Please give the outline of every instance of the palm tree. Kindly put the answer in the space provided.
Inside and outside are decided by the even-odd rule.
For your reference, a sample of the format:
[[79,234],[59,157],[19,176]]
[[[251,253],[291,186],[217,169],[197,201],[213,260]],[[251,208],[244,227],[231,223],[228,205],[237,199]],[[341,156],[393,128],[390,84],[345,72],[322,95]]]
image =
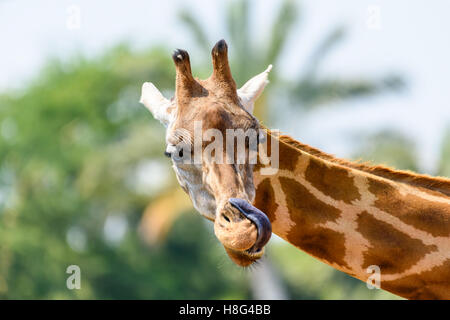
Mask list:
[[[316,46],[311,52],[297,79],[293,82],[283,79],[275,67],[270,74],[271,86],[266,89],[266,96],[275,88],[284,89],[282,93],[288,95],[295,100],[296,108],[310,109],[325,103],[349,98],[371,96],[386,90],[397,90],[402,88],[404,84],[402,78],[394,74],[389,74],[376,79],[370,79],[363,77],[336,80],[331,78],[319,79],[317,75],[322,63],[330,52],[345,39],[346,29],[342,26],[338,26],[328,32],[328,33]],[[288,40],[291,34],[296,30],[295,26],[301,22],[300,9],[296,2],[291,0],[283,0],[273,22],[267,37],[267,41],[263,43],[258,43],[255,37],[250,34],[251,9],[252,1],[244,0],[237,0],[228,3],[225,15],[225,23],[229,41],[233,48],[230,58],[234,77],[238,85],[243,85],[249,78],[262,71],[263,67],[270,64],[279,65],[283,50],[290,44]],[[182,9],[179,13],[180,18],[190,32],[202,51],[208,53],[216,39],[211,40],[206,32],[207,28],[201,25],[193,13],[187,9]],[[258,110],[265,109],[266,105],[259,106]],[[263,105],[267,102],[263,99]]]

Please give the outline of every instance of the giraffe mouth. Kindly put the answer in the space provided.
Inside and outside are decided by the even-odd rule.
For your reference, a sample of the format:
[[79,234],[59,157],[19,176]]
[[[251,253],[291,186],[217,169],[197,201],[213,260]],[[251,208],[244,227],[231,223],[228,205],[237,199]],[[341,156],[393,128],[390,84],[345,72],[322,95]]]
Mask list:
[[237,198],[229,198],[227,207],[221,215],[216,219],[214,229],[216,235],[223,245],[232,261],[241,266],[247,266],[253,263],[263,255],[264,251],[264,247],[271,237],[272,230],[270,221],[266,215],[261,211],[253,206],[245,200]]
[[257,229],[257,238],[254,244],[251,248],[246,250],[249,254],[256,254],[260,252],[271,237],[272,229],[270,221],[266,215],[260,210],[250,204],[246,201],[238,198],[230,198],[229,201],[231,205],[237,209],[248,219],[254,223]]

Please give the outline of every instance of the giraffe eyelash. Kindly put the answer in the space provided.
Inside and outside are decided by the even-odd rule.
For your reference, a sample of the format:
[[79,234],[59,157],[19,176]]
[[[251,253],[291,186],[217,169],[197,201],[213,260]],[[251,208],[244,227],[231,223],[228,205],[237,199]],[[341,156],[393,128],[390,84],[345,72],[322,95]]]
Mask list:
[[191,145],[193,144],[191,135],[189,131],[185,129],[181,128],[182,129],[177,129],[174,131],[170,140],[172,140],[178,142],[173,144],[183,143],[186,144]]

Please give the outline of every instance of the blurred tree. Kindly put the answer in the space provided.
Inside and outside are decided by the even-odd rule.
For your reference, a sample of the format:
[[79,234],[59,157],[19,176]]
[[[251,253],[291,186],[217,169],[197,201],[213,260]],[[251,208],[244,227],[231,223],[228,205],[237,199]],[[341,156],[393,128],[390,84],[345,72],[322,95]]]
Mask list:
[[437,175],[445,176],[446,177],[450,177],[450,129],[447,129],[447,131],[443,140],[442,147],[441,157],[438,170]]
[[[169,52],[161,47],[140,53],[131,52],[126,46],[117,46],[99,58],[87,60],[81,57],[67,63],[52,60],[37,79],[18,91],[0,95],[0,298],[16,299],[91,298],[101,299],[212,298],[248,298],[248,287],[242,279],[246,274],[237,273],[230,263],[217,254],[217,245],[212,234],[204,232],[199,215],[184,215],[167,233],[167,240],[161,246],[148,249],[140,239],[136,230],[145,206],[171,185],[167,180],[173,178],[167,159],[163,159],[163,133],[160,126],[138,102],[141,84],[147,79],[153,79],[163,91],[173,86],[174,72]],[[81,290],[69,290],[66,286],[66,268],[71,264],[81,267]]]
[[[311,109],[325,103],[329,103],[335,100],[372,96],[388,90],[398,90],[404,87],[404,81],[400,76],[393,74],[385,75],[378,79],[370,79],[362,76],[355,79],[344,79],[320,78],[318,74],[321,66],[333,49],[345,39],[346,31],[344,27],[338,26],[332,30],[322,39],[318,43],[309,56],[297,79],[293,81],[283,78],[275,66],[270,75],[271,85],[266,88],[266,96],[273,90],[282,90],[277,96],[285,95],[292,98],[295,108]],[[241,0],[228,1],[224,19],[228,42],[232,46],[230,57],[233,74],[238,86],[243,85],[249,78],[262,71],[269,64],[278,65],[283,56],[283,51],[290,43],[290,36],[299,31],[296,27],[302,20],[298,2],[291,0],[280,1],[280,6],[274,17],[268,36],[264,38],[264,43],[257,43],[258,37],[250,33],[253,8],[255,1]],[[184,23],[203,52],[210,52],[213,45],[218,39],[211,41],[207,32],[208,28],[202,25],[192,11],[188,9],[182,9],[179,14],[180,19]],[[256,114],[261,121],[270,121],[267,117],[267,101],[263,97],[255,108]]]
[[374,164],[383,164],[387,166],[401,170],[409,170],[418,172],[419,170],[415,153],[415,147],[414,143],[399,133],[391,130],[386,130],[370,135],[368,135],[363,139],[364,143],[355,153],[353,158],[365,161],[369,161]]

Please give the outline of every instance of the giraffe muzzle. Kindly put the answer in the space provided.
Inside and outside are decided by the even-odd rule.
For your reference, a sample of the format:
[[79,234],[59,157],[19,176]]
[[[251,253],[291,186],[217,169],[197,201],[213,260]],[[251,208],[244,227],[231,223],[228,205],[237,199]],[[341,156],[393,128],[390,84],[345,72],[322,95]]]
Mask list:
[[222,244],[231,260],[238,265],[244,267],[249,266],[264,255],[264,247],[271,237],[272,229],[270,221],[266,215],[247,201],[239,198],[229,198],[224,206],[216,217],[214,223],[214,231],[216,236]]
[[247,250],[250,253],[255,253],[260,252],[269,240],[272,233],[272,229],[270,221],[265,213],[255,207],[248,202],[242,199],[236,198],[230,198],[229,201],[230,204],[237,209],[248,219],[256,225],[257,231],[257,236],[256,240],[254,244],[251,248]]

